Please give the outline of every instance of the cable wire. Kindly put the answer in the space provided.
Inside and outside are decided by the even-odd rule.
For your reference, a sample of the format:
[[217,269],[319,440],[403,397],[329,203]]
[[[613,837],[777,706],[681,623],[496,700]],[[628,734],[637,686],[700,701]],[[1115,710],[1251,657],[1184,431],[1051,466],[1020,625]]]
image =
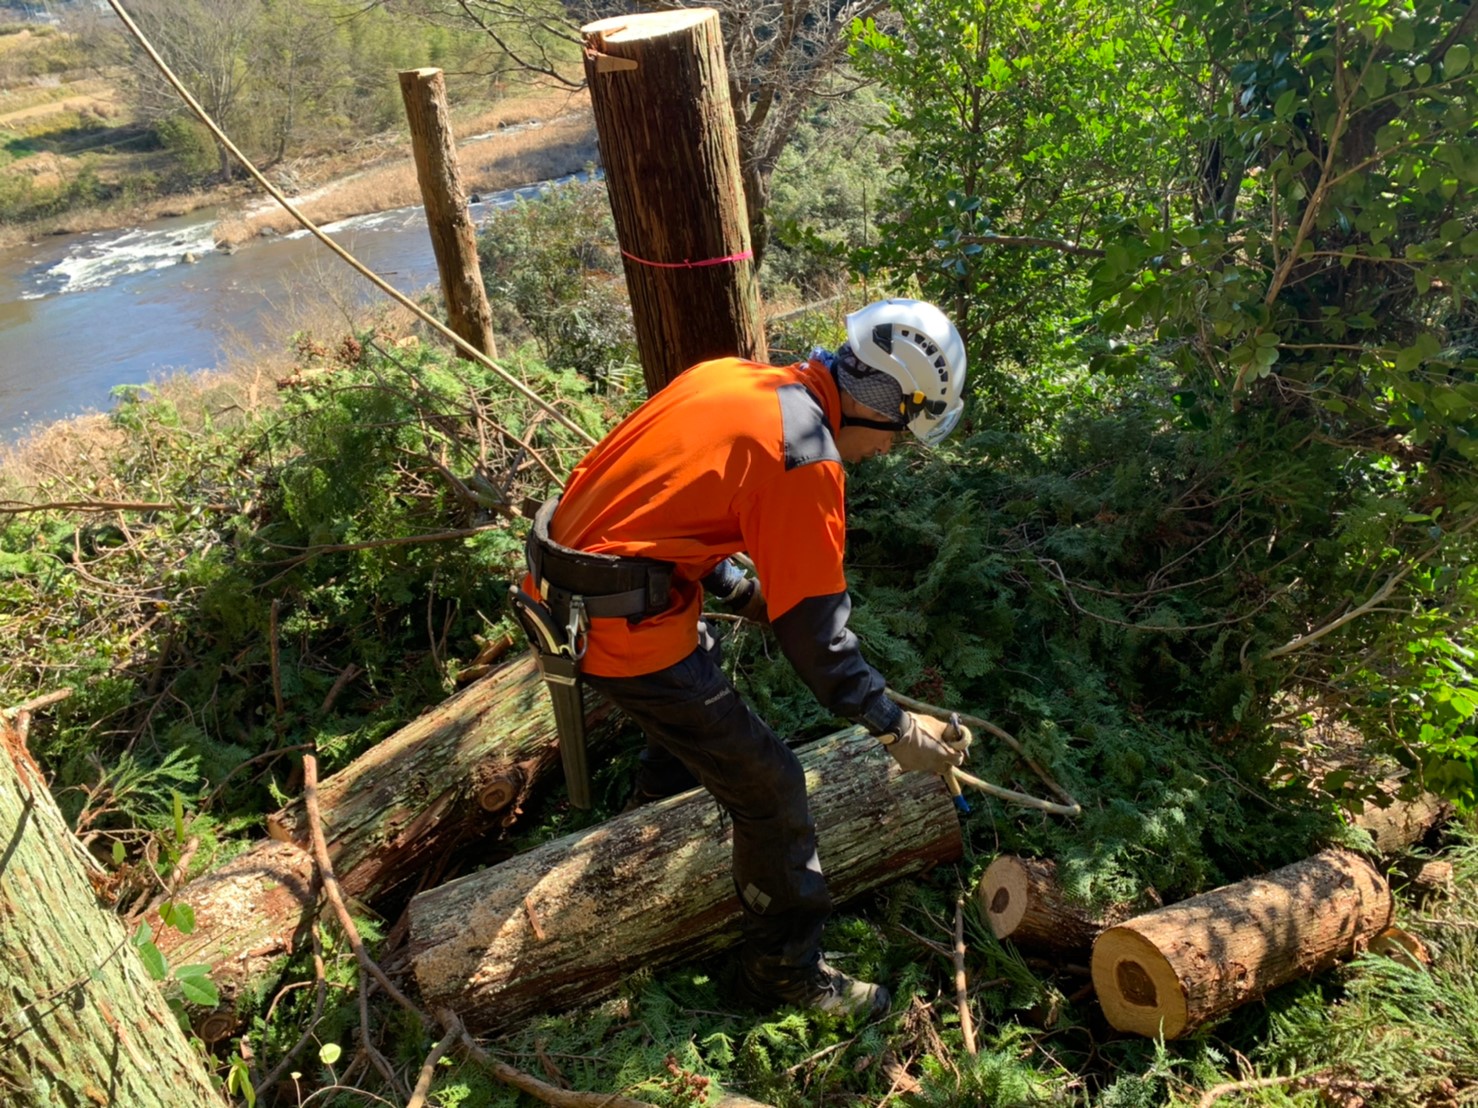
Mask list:
[[119,0],[108,0],[109,5],[122,21],[129,32],[190,109],[225,148],[270,195],[303,227],[358,273],[449,341],[465,355],[491,371],[516,391],[535,404],[589,445],[594,445],[596,441],[590,434],[471,344],[394,287],[333,240],[295,206],[279,189],[274,186],[236,145],[184,85],[122,6]]

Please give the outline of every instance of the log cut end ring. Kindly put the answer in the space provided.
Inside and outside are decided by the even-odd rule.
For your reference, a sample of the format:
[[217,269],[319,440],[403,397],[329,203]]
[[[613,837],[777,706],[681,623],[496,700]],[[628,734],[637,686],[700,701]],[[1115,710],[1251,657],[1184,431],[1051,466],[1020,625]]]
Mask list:
[[581,35],[606,43],[661,37],[682,32],[696,25],[716,18],[712,9],[693,8],[610,17],[581,26]]
[[1124,927],[1114,927],[1103,932],[1094,944],[1091,965],[1092,981],[1106,1018],[1114,1028],[1151,1037],[1162,1035],[1167,1041],[1184,1033],[1188,1022],[1187,998],[1175,971],[1158,948],[1138,932]]
[[988,867],[981,879],[978,889],[980,907],[996,938],[1003,939],[1013,936],[1021,923],[1029,904],[1025,878],[1019,859],[1009,856],[1000,856]]

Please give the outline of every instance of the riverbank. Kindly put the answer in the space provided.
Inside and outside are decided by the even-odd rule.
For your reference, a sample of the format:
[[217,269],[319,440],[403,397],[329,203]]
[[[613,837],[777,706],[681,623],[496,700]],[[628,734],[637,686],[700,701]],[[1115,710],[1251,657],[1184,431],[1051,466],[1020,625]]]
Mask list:
[[[584,90],[534,88],[455,122],[464,186],[471,192],[493,191],[578,172],[599,159],[593,116]],[[421,202],[408,137],[404,132],[390,132],[364,139],[349,150],[291,159],[263,171],[313,221],[320,224]],[[77,210],[32,223],[0,226],[0,250],[36,242],[48,236],[123,229],[159,219],[214,208],[225,212],[214,235],[219,246],[232,249],[258,235],[296,228],[294,219],[247,177],[200,190]]]

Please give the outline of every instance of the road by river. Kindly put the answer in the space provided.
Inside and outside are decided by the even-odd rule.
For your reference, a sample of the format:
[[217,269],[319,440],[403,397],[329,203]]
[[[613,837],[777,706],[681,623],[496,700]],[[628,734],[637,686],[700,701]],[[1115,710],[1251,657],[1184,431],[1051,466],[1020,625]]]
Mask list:
[[[54,237],[0,253],[0,441],[16,441],[38,424],[108,407],[114,386],[145,383],[168,373],[215,368],[236,335],[252,343],[276,334],[274,316],[313,297],[349,294],[362,302],[381,295],[306,232],[255,240],[229,256],[214,250],[211,233],[219,213],[203,211],[126,230]],[[403,292],[417,292],[437,283],[433,253],[421,208],[414,207],[355,217],[325,228],[338,242]],[[474,219],[584,174],[483,196],[472,208]]]

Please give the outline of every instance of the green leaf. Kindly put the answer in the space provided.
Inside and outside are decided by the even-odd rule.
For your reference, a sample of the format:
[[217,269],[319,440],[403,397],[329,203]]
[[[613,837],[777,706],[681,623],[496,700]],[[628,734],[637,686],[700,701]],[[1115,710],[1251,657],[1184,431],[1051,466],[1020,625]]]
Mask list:
[[151,942],[146,941],[135,945],[140,957],[149,975],[156,981],[164,981],[168,975],[167,961],[161,951]]
[[122,842],[119,840],[114,840],[111,851],[112,859],[115,865],[122,865],[126,857],[126,852]]
[[187,904],[178,904],[166,901],[159,909],[160,920],[167,926],[174,928],[184,935],[190,935],[195,928],[195,916],[193,908]]
[[1471,58],[1470,47],[1459,43],[1449,47],[1443,59],[1444,76],[1451,78],[1461,73],[1468,68]]
[[319,1051],[319,1058],[322,1063],[326,1065],[332,1065],[339,1060],[342,1054],[341,1047],[336,1043],[329,1042],[322,1045]]
[[[218,990],[214,983],[204,974],[176,975],[183,996],[189,1003],[204,1007],[215,1007],[219,1002],[220,998]],[[199,967],[205,970],[209,967]]]

